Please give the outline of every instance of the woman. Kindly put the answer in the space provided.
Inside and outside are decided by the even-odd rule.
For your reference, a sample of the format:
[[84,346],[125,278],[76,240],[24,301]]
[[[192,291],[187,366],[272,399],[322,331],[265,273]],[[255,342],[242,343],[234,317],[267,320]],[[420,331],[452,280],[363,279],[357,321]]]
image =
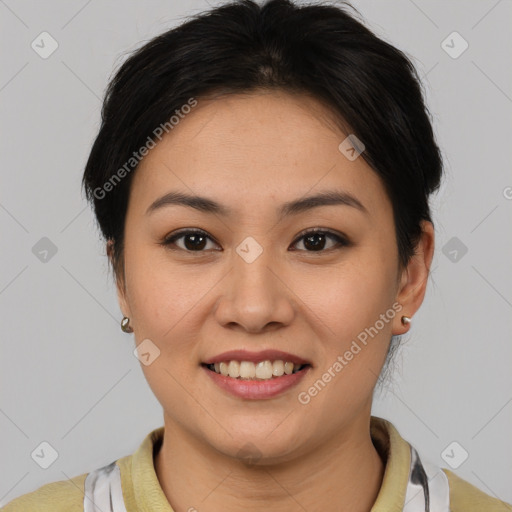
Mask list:
[[38,510],[135,512],[140,511],[338,510],[365,511],[512,511],[512,506],[491,497],[449,471],[423,460],[389,421],[371,416],[372,394],[398,337],[407,331],[424,298],[434,247],[434,230],[427,199],[440,185],[442,164],[415,70],[404,54],[376,37],[345,10],[334,6],[298,6],[287,0],[274,0],[260,6],[249,0],[217,7],[148,42],[125,62],[110,84],[103,107],[102,124],[87,163],[82,181],[107,244],[107,253],[115,274],[124,332],[133,334],[145,377],[164,410],[164,426],[149,433],[135,453],[72,479],[47,485],[6,505],[6,512]]

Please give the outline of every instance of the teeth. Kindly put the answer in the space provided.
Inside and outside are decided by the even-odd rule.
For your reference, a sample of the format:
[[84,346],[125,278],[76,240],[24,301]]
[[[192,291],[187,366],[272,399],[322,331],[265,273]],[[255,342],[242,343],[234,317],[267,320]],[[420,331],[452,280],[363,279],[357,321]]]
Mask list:
[[249,361],[240,361],[232,360],[230,361],[215,363],[209,366],[209,368],[219,374],[233,378],[246,379],[269,380],[275,377],[279,377],[285,374],[289,375],[298,371],[303,365],[277,360],[273,362],[269,360],[261,361],[256,364]]
[[229,376],[234,378],[238,378],[241,374],[240,369],[241,371],[241,364],[237,361],[233,361],[233,360],[229,362],[228,367],[228,374]]
[[[256,376],[256,370],[255,366],[253,362],[242,361],[240,364],[240,372],[239,376],[244,379],[248,379],[253,378]],[[238,377],[238,375],[231,375],[231,374],[228,376],[233,377]],[[231,360],[230,364],[233,362]]]
[[293,373],[294,368],[294,364],[290,362],[286,362],[284,365],[284,372],[288,375]]
[[259,379],[268,379],[272,378],[273,374],[273,364],[269,361],[263,361],[256,364],[255,372],[255,376]]
[[273,366],[272,364],[273,370],[273,375],[276,376],[282,376],[284,373],[284,362],[280,360],[276,361],[274,361]]
[[219,369],[221,374],[224,376],[228,376],[228,366],[225,362],[221,362],[220,365]]

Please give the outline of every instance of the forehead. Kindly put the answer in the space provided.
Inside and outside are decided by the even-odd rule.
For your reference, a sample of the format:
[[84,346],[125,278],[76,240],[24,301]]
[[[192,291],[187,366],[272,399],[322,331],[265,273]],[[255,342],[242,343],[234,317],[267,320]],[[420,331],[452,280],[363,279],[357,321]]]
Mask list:
[[198,104],[184,116],[143,159],[137,168],[131,187],[130,203],[139,208],[147,207],[158,197],[171,190],[213,197],[235,211],[254,204],[260,207],[262,197],[280,203],[323,190],[333,189],[343,190],[359,198],[372,213],[379,216],[390,205],[380,179],[361,157],[351,161],[340,152],[339,145],[349,135],[340,129],[328,108],[309,96],[290,95],[282,92],[268,92],[243,95],[233,95],[211,100],[198,100]]

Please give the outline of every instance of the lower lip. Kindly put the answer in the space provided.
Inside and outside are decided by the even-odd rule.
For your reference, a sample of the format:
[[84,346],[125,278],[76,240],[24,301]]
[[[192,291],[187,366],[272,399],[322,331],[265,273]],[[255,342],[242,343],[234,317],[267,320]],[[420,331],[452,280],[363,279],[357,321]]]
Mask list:
[[202,367],[213,381],[219,387],[237,397],[256,400],[261,399],[267,399],[275,397],[297,385],[310,370],[311,366],[307,366],[303,369],[293,374],[276,377],[266,380],[249,380],[237,379],[221,375],[209,369],[205,366]]

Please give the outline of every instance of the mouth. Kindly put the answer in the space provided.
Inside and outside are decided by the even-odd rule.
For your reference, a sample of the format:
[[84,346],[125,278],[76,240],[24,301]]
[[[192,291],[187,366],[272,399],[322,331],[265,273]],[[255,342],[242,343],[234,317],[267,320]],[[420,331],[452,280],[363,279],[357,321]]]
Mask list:
[[278,379],[287,375],[292,375],[305,370],[311,364],[298,364],[290,361],[276,360],[274,361],[266,360],[255,363],[251,361],[244,361],[231,360],[208,364],[202,363],[202,366],[210,371],[228,378],[240,380],[249,380],[264,381]]
[[249,352],[244,350],[239,350],[224,353],[205,361],[200,364],[210,379],[222,390],[233,396],[249,400],[271,399],[289,390],[297,385],[313,367],[311,363],[295,355],[275,350],[266,350],[256,353]]

